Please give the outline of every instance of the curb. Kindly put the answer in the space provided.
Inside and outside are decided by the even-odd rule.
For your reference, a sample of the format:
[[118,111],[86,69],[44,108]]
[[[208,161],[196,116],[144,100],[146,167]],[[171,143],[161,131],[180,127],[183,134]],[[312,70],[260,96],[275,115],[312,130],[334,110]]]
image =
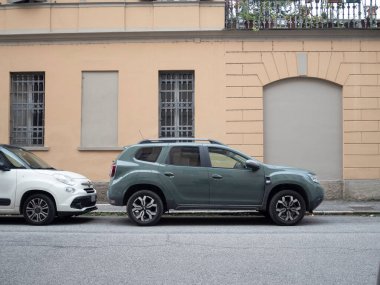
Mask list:
[[[359,205],[353,205],[351,202],[342,204],[342,203],[327,205],[310,213],[306,212],[306,215],[312,216],[337,215],[376,216],[380,215],[380,204],[366,203],[361,202]],[[171,210],[163,215],[168,216],[197,216],[201,217],[204,216],[209,217],[216,216],[263,216],[258,211],[252,210],[179,210]],[[96,216],[127,216],[125,206],[113,206],[107,203],[97,203],[98,210],[89,213],[89,215]]]
[[311,215],[364,215],[368,216],[373,215],[380,215],[380,211],[316,211],[312,213],[314,214],[308,214]]
[[[184,217],[188,216],[193,217],[236,217],[259,216],[264,216],[257,211],[169,211],[169,213],[165,213],[164,216],[175,217]],[[307,212],[305,215],[308,216],[368,216],[380,216],[380,211],[315,211],[312,213]],[[112,211],[106,210],[97,210],[84,215],[97,216],[127,216],[126,211],[122,211],[116,210]]]

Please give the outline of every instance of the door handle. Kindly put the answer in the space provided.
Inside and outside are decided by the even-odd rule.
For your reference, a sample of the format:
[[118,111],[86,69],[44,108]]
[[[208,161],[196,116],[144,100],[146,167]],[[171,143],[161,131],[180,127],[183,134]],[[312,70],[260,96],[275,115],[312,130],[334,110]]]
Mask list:
[[175,176],[174,175],[172,172],[165,172],[164,175],[171,178]]
[[212,174],[211,178],[212,177],[214,179],[223,179],[223,176],[222,176],[218,174]]

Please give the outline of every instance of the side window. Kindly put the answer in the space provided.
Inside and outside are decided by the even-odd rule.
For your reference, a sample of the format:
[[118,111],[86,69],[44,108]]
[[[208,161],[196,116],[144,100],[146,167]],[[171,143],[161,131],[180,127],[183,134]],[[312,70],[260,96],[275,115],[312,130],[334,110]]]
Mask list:
[[160,153],[161,153],[162,147],[145,147],[138,150],[135,155],[135,158],[138,160],[150,162],[156,162]]
[[[9,166],[12,168],[25,168],[20,159],[10,153],[10,152],[5,151],[2,153],[0,153],[0,160],[3,160],[5,164],[10,164]],[[9,163],[7,161],[8,159]]]
[[243,157],[235,153],[225,149],[217,148],[210,147],[209,150],[210,159],[211,163],[211,166],[217,168],[239,169],[245,169],[245,163],[246,159]]
[[169,155],[169,159],[168,164],[176,165],[181,166],[190,166],[195,167],[200,166],[200,152],[198,147],[178,146],[180,147],[175,147],[171,148]]
[[6,162],[4,158],[2,153],[0,151],[0,162],[6,165]]

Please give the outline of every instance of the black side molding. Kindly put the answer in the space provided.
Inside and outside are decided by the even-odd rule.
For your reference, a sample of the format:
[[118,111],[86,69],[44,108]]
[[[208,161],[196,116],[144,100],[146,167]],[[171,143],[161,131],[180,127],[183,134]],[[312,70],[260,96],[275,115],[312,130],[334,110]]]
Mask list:
[[10,199],[0,198],[0,206],[9,206],[11,204],[11,200]]

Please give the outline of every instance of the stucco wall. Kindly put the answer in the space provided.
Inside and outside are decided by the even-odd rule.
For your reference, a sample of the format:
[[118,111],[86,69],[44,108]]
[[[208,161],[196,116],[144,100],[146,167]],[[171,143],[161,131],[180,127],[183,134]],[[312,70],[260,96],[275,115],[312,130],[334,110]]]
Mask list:
[[[263,125],[263,86],[281,79],[305,76],[330,81],[342,86],[343,98],[343,179],[348,182],[352,180],[376,181],[380,178],[380,38],[364,39],[347,37],[342,39],[298,37],[293,39],[264,37],[255,38],[252,33],[245,40],[241,37],[233,38],[215,34],[209,38],[192,36],[186,39],[171,37],[150,40],[144,39],[122,40],[118,39],[102,41],[83,40],[6,42],[0,43],[0,143],[9,143],[9,92],[10,72],[44,71],[46,76],[46,129],[45,140],[48,150],[39,152],[40,156],[56,167],[82,173],[96,181],[107,181],[109,166],[119,151],[79,151],[81,132],[81,75],[83,71],[119,71],[118,147],[138,142],[141,138],[154,138],[158,136],[158,75],[160,70],[195,70],[195,136],[218,139],[259,159],[264,160]],[[371,189],[371,198],[380,199],[380,193]]]
[[55,1],[52,3],[4,5],[0,5],[0,34],[48,33],[89,32],[141,31],[177,31],[200,30],[224,30],[224,1],[214,1],[167,2],[145,1],[136,2],[112,1]]
[[80,172],[95,180],[108,180],[109,167],[119,151],[79,151],[81,132],[81,119],[82,71],[118,71],[119,77],[118,136],[118,146],[132,144],[142,139],[140,133],[146,138],[158,138],[158,76],[160,70],[194,70],[195,76],[195,132],[197,136],[223,140],[225,127],[224,74],[224,62],[220,60],[224,57],[224,44],[212,42],[203,43],[197,42],[186,42],[154,43],[81,44],[41,45],[37,44],[0,46],[0,127],[0,142],[9,143],[10,76],[10,72],[44,71],[46,83],[45,120],[45,144],[50,150],[37,153],[51,164],[59,168]]
[[[277,80],[301,75],[297,61],[297,55],[303,53],[307,59],[307,71],[306,76],[330,81],[343,86],[343,119],[344,145],[343,149],[344,171],[344,179],[380,179],[380,48],[380,42],[376,40],[322,40],[242,41],[238,41],[226,43],[226,73],[227,131],[227,142],[240,147],[245,150],[256,149],[255,154],[262,158],[263,154],[262,87]],[[249,131],[254,124],[255,132]]]

